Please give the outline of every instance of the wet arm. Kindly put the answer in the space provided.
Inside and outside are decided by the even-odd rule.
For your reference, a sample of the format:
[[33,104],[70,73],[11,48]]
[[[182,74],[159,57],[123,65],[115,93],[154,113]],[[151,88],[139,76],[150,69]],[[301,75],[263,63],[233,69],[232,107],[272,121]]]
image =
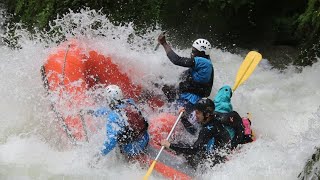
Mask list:
[[103,149],[101,151],[102,154],[105,155],[107,154],[116,147],[118,134],[122,132],[124,128],[124,124],[120,123],[120,121],[119,117],[116,113],[112,112],[111,111],[109,115],[108,113],[108,118],[106,126],[106,139],[104,143]]
[[196,129],[193,124],[188,121],[187,117],[183,117],[185,118],[181,118],[181,122],[185,128],[190,134],[195,135],[196,131]]
[[118,132],[114,129],[117,129],[111,126],[113,125],[107,125],[107,136],[103,146],[103,150],[102,148],[101,153],[104,155],[106,155],[116,147],[117,143],[117,136]]
[[182,153],[188,155],[196,154],[197,152],[203,148],[210,139],[208,138],[210,137],[209,133],[207,129],[202,129],[199,134],[198,138],[194,144],[193,145],[177,144],[172,143],[170,144],[170,148],[178,153]]
[[184,67],[194,67],[195,64],[194,59],[183,57],[178,56],[166,42],[162,44],[166,52],[169,59],[173,64]]
[[107,115],[110,111],[109,109],[105,108],[100,108],[96,110],[95,111],[91,110],[88,112],[90,113],[97,117],[99,117]]

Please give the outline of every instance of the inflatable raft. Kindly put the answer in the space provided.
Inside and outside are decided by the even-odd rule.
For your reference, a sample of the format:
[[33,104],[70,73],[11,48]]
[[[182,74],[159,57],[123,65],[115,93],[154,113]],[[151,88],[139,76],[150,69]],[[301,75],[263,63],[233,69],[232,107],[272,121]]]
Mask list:
[[[112,62],[111,57],[106,57],[93,50],[86,51],[76,41],[72,41],[61,44],[54,52],[52,52],[49,56],[42,67],[41,72],[45,88],[52,97],[49,99],[53,99],[51,108],[55,113],[63,130],[73,142],[84,141],[88,141],[88,132],[94,131],[95,127],[94,123],[90,121],[90,118],[79,115],[81,108],[92,105],[95,103],[93,98],[87,95],[87,91],[91,90],[91,91],[99,85],[99,87],[105,87],[110,84],[114,84],[120,87],[123,91],[125,97],[140,100],[143,90],[141,86],[134,84],[127,74],[119,69],[118,65]],[[146,100],[149,106],[153,108],[161,107],[164,103],[163,101],[154,97],[151,97]]]
[[[83,107],[94,106],[95,102],[93,98],[88,95],[87,91],[94,89],[98,84],[101,87],[105,87],[110,84],[115,84],[121,88],[125,97],[137,100],[141,100],[141,95],[143,91],[142,87],[133,83],[127,74],[121,71],[117,64],[113,63],[111,57],[106,57],[93,50],[87,52],[75,41],[63,43],[59,46],[49,55],[41,69],[44,86],[50,96],[51,104],[51,108],[59,122],[63,134],[74,144],[81,143],[89,140],[89,134],[93,134],[100,126],[88,115],[82,115],[80,111]],[[187,167],[184,160],[165,150],[155,167],[155,171],[168,178],[186,179],[190,179],[192,170]],[[153,120],[149,127],[150,136],[154,141],[149,143],[147,150],[148,152],[147,162],[151,162],[157,154],[160,148],[155,142],[169,133],[176,117],[170,114],[161,114]],[[158,98],[151,97],[146,100],[149,106],[153,108],[157,108],[163,106],[164,102]],[[158,121],[161,125],[157,124]]]
[[[127,74],[121,71],[118,65],[113,62],[111,57],[104,56],[93,50],[86,51],[76,41],[72,41],[61,44],[55,51],[50,54],[41,69],[44,85],[50,97],[51,103],[51,108],[59,122],[63,132],[62,132],[71,142],[76,144],[82,142],[88,141],[90,134],[94,134],[101,124],[97,124],[97,122],[92,120],[91,116],[82,114],[81,111],[84,107],[94,106],[96,102],[87,92],[93,90],[98,86],[103,88],[110,84],[115,84],[121,88],[125,97],[135,99],[136,101],[140,100],[144,89],[138,84],[133,83]],[[155,166],[154,170],[165,177],[172,179],[192,179],[195,175],[195,170],[188,166],[185,159],[165,150],[162,153]],[[151,139],[147,149],[147,162],[152,163],[160,149],[158,143],[161,139],[165,139],[169,133],[175,122],[176,116],[167,113],[163,113],[149,121],[149,132]],[[146,101],[151,108],[157,108],[164,105],[164,101],[157,97],[149,97]]]

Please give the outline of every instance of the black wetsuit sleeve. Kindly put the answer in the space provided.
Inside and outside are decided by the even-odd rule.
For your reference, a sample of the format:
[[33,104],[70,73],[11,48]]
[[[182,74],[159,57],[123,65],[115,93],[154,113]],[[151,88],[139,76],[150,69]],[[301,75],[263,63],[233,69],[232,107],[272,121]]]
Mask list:
[[187,118],[181,118],[181,122],[185,128],[190,134],[195,135],[195,134],[197,130],[192,123],[189,122]]
[[167,53],[167,55],[169,59],[173,64],[184,67],[194,67],[195,63],[193,58],[189,58],[183,57],[178,56],[174,51],[171,51]]
[[170,144],[170,148],[178,153],[182,153],[187,155],[191,155],[195,154],[199,151],[203,150],[205,147],[205,146],[209,141],[212,137],[212,131],[206,128],[203,128],[199,133],[198,139],[196,141],[193,145],[177,144],[172,143]]

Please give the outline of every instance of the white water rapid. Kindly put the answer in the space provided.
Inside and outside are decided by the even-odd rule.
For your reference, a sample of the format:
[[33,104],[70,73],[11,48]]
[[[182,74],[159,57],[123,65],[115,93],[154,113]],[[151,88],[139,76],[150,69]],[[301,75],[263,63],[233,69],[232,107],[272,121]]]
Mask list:
[[[132,179],[141,179],[147,171],[138,164],[128,164],[114,152],[109,154],[94,168],[87,166],[90,159],[99,149],[103,141],[102,135],[98,135],[92,142],[74,147],[59,139],[60,133],[55,124],[55,116],[50,110],[49,103],[41,79],[40,68],[50,53],[58,44],[54,42],[60,37],[55,37],[49,40],[49,34],[37,33],[31,35],[24,29],[16,30],[16,35],[20,37],[18,41],[20,49],[12,49],[0,44],[0,179]],[[305,162],[314,151],[314,147],[320,145],[319,135],[320,131],[320,61],[311,67],[304,67],[302,72],[297,72],[292,66],[282,72],[271,68],[267,60],[263,59],[252,75],[233,95],[232,101],[234,109],[244,116],[247,112],[251,112],[253,118],[252,125],[257,137],[257,141],[245,145],[225,163],[214,167],[206,173],[199,175],[198,179],[274,179],[289,180],[296,179]],[[142,36],[137,35],[131,26],[115,26],[102,14],[96,11],[84,10],[79,13],[70,12],[56,21],[52,28],[60,27],[62,35],[69,39],[78,38],[90,48],[110,57],[126,71],[132,69],[139,69],[140,74],[132,74],[132,78],[139,83],[143,82],[145,86],[149,86],[149,82],[162,74],[166,82],[173,83],[177,81],[179,73],[185,69],[173,65],[168,59],[162,47],[157,51],[153,51],[157,36],[161,30],[147,32]],[[237,71],[244,57],[217,49],[213,49],[211,55],[215,70],[215,78],[212,96],[221,86],[226,84],[233,85]],[[180,56],[189,56],[191,49],[174,49]],[[151,179],[162,179],[160,175],[152,174]],[[98,23],[101,28],[94,28]],[[138,78],[142,73],[144,78]]]

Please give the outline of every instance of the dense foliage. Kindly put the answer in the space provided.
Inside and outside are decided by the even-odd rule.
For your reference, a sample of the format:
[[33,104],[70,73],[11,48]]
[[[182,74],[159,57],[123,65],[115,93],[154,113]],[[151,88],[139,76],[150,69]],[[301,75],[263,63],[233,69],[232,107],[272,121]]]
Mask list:
[[301,56],[299,57],[304,57],[300,60],[302,61],[297,61],[297,64],[302,65],[308,65],[313,64],[311,63],[315,61],[314,57],[320,57],[320,1],[318,0],[309,0],[307,8],[304,12],[304,13],[300,15],[296,21],[298,26],[296,35],[299,36],[296,38],[300,39],[301,45],[300,44],[301,52]]
[[34,26],[41,28],[48,28],[48,22],[56,18],[58,14],[66,13],[69,9],[78,10],[85,7],[100,10],[107,15],[109,19],[116,23],[124,23],[133,22],[137,30],[143,31],[146,27],[155,27],[159,25],[164,29],[175,35],[175,39],[179,40],[181,46],[187,45],[195,38],[200,36],[205,37],[214,42],[214,44],[223,47],[232,48],[234,44],[238,47],[251,49],[255,48],[262,51],[270,47],[279,46],[291,47],[300,52],[300,56],[293,59],[297,65],[310,65],[315,61],[315,57],[320,55],[320,45],[319,41],[320,25],[320,0],[280,0],[276,1],[264,0],[93,0],[89,1],[81,0],[5,0],[4,3],[8,12],[14,14],[11,22],[23,22],[32,30]]
[[298,177],[300,180],[315,179],[319,179],[320,177],[319,171],[320,165],[320,148],[318,147],[316,147],[316,150],[307,161],[302,171],[298,176]]

